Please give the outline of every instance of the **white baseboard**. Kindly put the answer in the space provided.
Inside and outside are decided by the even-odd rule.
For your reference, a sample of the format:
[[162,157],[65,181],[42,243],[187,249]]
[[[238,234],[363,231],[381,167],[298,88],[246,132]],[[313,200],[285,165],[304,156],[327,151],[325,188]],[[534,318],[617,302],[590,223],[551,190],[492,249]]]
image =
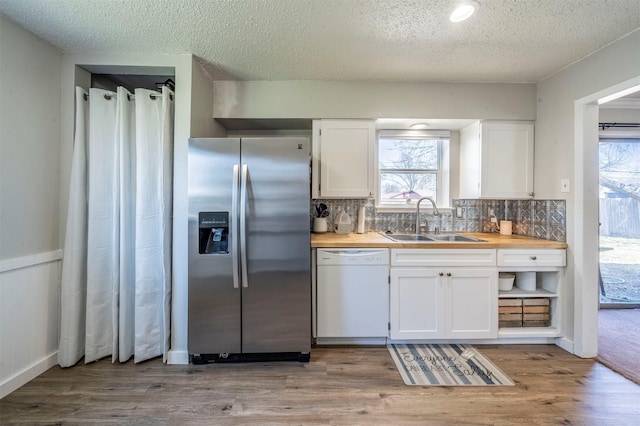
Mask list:
[[323,345],[366,345],[385,346],[387,342],[387,338],[383,337],[377,338],[337,338],[316,338],[316,345],[320,346]]
[[186,351],[169,350],[167,357],[167,364],[182,365],[189,364],[189,353]]
[[561,337],[563,338],[558,338],[556,341],[556,345],[570,353],[575,355],[574,348],[574,343],[573,341],[566,338],[567,337]]
[[0,399],[1,399],[35,378],[57,364],[57,360],[58,352],[56,351],[18,373],[0,384]]
[[525,338],[521,337],[514,337],[508,338],[493,339],[433,339],[427,340],[423,339],[409,340],[395,340],[389,339],[387,343],[394,344],[410,344],[414,343],[423,344],[459,344],[480,345],[484,344],[499,345],[522,344],[557,344],[557,338],[545,337],[529,337]]

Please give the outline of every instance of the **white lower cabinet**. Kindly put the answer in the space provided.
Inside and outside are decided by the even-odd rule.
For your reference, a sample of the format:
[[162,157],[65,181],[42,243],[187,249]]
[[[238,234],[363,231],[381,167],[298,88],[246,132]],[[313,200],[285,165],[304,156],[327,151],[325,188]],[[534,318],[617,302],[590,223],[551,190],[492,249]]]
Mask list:
[[405,268],[392,268],[390,274],[390,339],[428,339],[444,337],[443,288],[437,269]]
[[[318,256],[317,283],[317,338],[319,343],[373,343],[370,339],[399,341],[484,339],[491,342],[528,343],[551,342],[562,335],[563,282],[566,263],[566,249],[391,249],[390,256],[386,249],[377,255],[375,249],[329,249],[324,257]],[[498,272],[512,273],[515,277],[515,285],[511,291],[498,291]],[[386,261],[390,257],[390,269]]]
[[[394,340],[417,339],[453,339],[496,338],[498,333],[497,308],[498,293],[497,282],[497,271],[495,267],[495,250],[401,250],[392,250],[392,265],[390,275],[390,338]],[[460,264],[459,256],[471,258],[471,265],[486,265],[486,267],[468,267],[450,266]],[[413,267],[404,265],[431,265],[435,262],[442,266],[432,267]]]
[[480,269],[464,269],[460,268],[450,270],[445,273],[445,303],[449,309],[445,313],[445,338],[497,338],[498,327],[497,313],[497,296],[498,288],[497,272],[494,268]]

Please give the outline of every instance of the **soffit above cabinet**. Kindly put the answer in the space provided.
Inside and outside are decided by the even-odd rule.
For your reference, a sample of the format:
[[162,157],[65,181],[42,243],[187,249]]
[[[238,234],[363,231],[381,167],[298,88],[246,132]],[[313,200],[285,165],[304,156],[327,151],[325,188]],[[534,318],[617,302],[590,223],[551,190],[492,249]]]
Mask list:
[[[312,119],[252,119],[230,118],[216,118],[215,120],[219,123],[226,129],[232,131],[251,131],[296,130],[312,130]],[[431,119],[423,118],[401,119],[394,118],[390,119],[383,118],[376,120],[376,130],[407,130],[411,129],[411,125],[417,123],[428,123],[427,130],[447,130],[456,131],[473,123],[479,120],[463,119]]]
[[215,120],[228,130],[237,130],[252,131],[257,130],[262,131],[285,130],[307,130],[311,131],[312,127],[312,119],[246,119],[224,118],[216,118]]

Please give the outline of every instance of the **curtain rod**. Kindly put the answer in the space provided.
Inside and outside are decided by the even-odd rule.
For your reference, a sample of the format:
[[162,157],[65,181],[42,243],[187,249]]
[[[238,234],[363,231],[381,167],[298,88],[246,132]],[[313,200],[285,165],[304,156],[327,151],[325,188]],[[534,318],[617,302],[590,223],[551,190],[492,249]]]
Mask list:
[[624,128],[631,128],[640,127],[640,123],[627,123],[605,122],[600,122],[598,128],[599,126],[602,130],[606,130],[613,127]]
[[[152,94],[149,94],[150,99],[155,100],[158,98],[162,98],[162,94],[156,94],[150,93]],[[106,94],[104,95],[103,95],[106,100],[110,100],[118,95],[110,95]],[[129,94],[127,94],[127,99],[130,100],[128,101],[135,100],[135,95]],[[89,94],[85,93],[83,95],[85,101],[87,101],[89,97]],[[170,93],[170,100],[174,101],[174,95]]]

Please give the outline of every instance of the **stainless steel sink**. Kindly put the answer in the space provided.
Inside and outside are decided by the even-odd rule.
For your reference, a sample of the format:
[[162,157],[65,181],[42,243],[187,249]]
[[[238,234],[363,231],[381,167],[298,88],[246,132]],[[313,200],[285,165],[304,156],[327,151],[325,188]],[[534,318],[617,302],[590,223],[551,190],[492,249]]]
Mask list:
[[431,235],[428,237],[436,241],[442,241],[463,242],[483,242],[486,240],[483,240],[471,237],[464,236],[456,234],[440,234],[436,235]]
[[484,242],[484,240],[471,237],[464,236],[457,234],[432,234],[428,235],[418,234],[392,234],[382,233],[380,234],[396,242],[417,242],[422,243],[445,242]]
[[399,242],[403,241],[418,242],[432,242],[433,240],[426,236],[419,234],[382,234],[391,240]]

